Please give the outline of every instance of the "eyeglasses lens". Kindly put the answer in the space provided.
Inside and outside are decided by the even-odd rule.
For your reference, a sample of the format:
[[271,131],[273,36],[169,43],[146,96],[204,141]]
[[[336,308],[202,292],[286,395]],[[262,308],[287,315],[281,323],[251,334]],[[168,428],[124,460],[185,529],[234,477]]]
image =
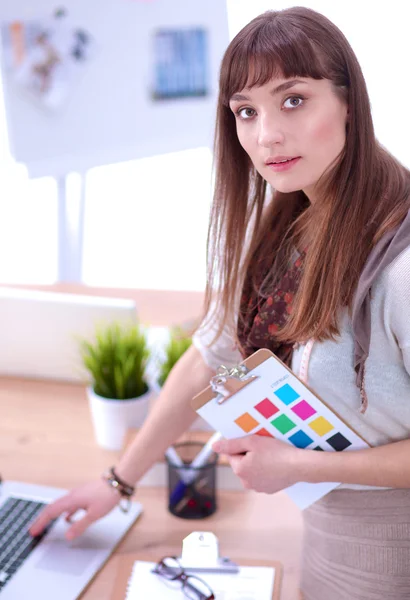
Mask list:
[[206,600],[212,597],[212,591],[206,583],[200,579],[194,576],[189,576],[184,583],[184,592],[185,596],[191,600]]
[[180,565],[177,560],[171,557],[167,557],[161,561],[161,562],[158,566],[158,571],[160,575],[167,579],[172,580],[180,577],[183,571]]

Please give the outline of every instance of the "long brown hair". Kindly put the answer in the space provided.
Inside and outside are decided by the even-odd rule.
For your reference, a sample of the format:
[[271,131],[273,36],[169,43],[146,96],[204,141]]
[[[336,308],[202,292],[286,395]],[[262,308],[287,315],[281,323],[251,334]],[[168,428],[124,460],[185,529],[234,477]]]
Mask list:
[[[245,278],[261,294],[267,293],[287,261],[298,235],[305,235],[309,242],[304,268],[292,310],[286,324],[275,336],[278,341],[301,341],[313,336],[318,340],[333,339],[340,333],[337,320],[339,307],[351,305],[360,274],[371,249],[384,233],[401,222],[410,207],[410,172],[379,143],[375,136],[366,84],[357,58],[343,33],[323,15],[302,6],[279,11],[269,11],[257,17],[241,30],[228,46],[221,65],[214,148],[215,188],[207,242],[208,274],[204,308],[205,323],[216,317],[219,325],[216,338],[227,323],[235,330],[235,316]],[[234,116],[229,107],[230,96],[246,87],[259,86],[278,76],[285,78],[306,77],[331,80],[334,90],[347,103],[349,114],[344,149],[315,186],[320,190],[320,200],[311,205],[303,190],[285,194],[274,190],[271,195],[266,182],[258,173],[238,141]],[[264,278],[262,287],[260,276],[263,270]]]

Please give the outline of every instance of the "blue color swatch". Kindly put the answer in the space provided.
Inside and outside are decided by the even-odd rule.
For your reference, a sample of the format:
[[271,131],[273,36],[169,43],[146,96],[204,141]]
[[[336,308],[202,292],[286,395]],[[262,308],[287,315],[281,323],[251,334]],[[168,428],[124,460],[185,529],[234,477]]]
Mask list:
[[288,384],[286,384],[281,387],[277,389],[274,393],[285,405],[289,405],[290,404],[295,400],[301,396]]
[[305,433],[301,430],[299,430],[299,431],[295,433],[287,439],[291,442],[297,447],[300,448],[305,448],[314,441]]

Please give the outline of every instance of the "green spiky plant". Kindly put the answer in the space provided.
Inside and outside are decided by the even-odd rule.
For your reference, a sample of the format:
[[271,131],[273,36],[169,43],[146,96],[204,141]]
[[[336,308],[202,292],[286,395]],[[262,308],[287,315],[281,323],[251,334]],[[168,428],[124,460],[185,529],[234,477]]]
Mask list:
[[107,325],[100,325],[96,327],[94,342],[83,339],[79,340],[81,357],[84,365],[91,377],[91,384],[95,393],[105,398],[124,400],[139,397],[149,389],[145,380],[145,369],[150,354],[147,342],[146,335],[139,325],[125,325],[114,322]]
[[172,368],[179,359],[190,346],[192,342],[191,336],[179,327],[175,326],[170,329],[170,339],[164,350],[165,354],[165,358],[160,364],[159,369],[158,382],[160,386],[163,386]]

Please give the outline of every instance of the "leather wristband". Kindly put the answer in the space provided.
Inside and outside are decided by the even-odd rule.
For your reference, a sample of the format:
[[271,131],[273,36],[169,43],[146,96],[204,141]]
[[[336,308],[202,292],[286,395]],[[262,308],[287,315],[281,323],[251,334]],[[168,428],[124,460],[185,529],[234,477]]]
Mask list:
[[[136,487],[127,483],[116,474],[114,467],[111,467],[108,471],[103,474],[102,478],[121,496],[121,500],[119,506],[123,512],[128,512],[130,507],[130,498],[134,495]],[[123,500],[127,501],[124,503],[121,501]]]

